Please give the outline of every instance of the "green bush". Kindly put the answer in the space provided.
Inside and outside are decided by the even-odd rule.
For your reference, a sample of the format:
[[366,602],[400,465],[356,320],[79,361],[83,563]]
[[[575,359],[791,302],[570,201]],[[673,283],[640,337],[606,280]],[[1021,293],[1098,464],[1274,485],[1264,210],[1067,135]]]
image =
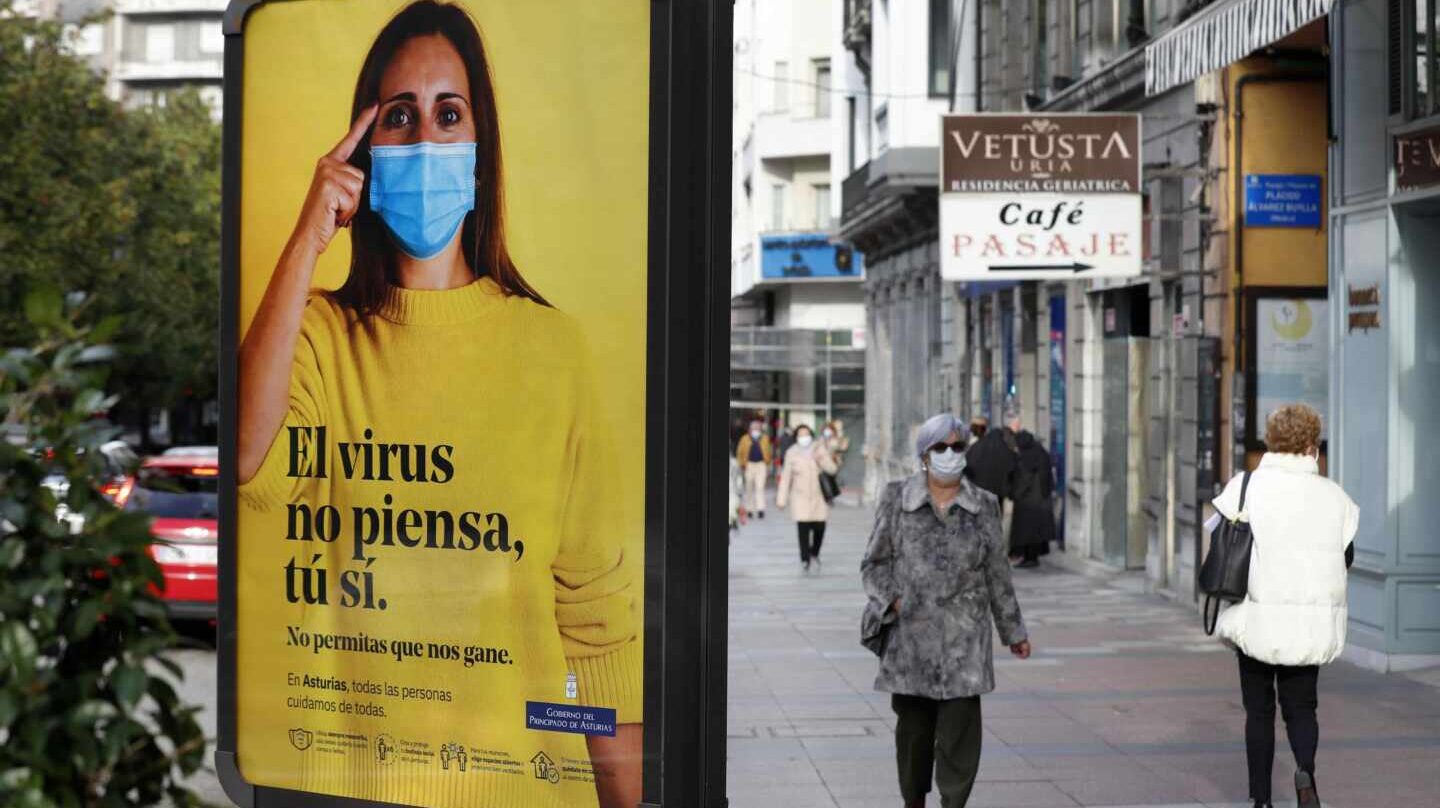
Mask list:
[[[89,328],[76,325],[84,300],[46,288],[26,295],[23,313],[40,336],[34,347],[7,351],[0,358],[0,418],[12,440],[0,441],[0,804],[8,808],[113,808],[154,805],[168,798],[178,807],[198,804],[179,780],[201,767],[206,743],[192,707],[181,704],[174,686],[183,673],[164,653],[178,642],[153,587],[163,579],[148,550],[152,540],[145,515],[117,510],[98,490],[103,468],[98,448],[116,432],[97,417],[114,403],[103,392],[105,368],[114,351],[103,345],[117,329],[114,319]],[[57,520],[57,506],[63,504],[72,519]],[[54,485],[57,474],[69,484]]]

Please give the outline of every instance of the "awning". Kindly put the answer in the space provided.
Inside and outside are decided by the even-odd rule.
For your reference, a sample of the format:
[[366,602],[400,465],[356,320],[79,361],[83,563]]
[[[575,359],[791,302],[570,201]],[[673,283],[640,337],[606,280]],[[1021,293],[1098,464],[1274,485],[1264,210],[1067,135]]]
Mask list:
[[1164,34],[1146,47],[1146,94],[1152,97],[1244,58],[1253,52],[1272,44],[1329,12],[1333,0],[1219,0]]

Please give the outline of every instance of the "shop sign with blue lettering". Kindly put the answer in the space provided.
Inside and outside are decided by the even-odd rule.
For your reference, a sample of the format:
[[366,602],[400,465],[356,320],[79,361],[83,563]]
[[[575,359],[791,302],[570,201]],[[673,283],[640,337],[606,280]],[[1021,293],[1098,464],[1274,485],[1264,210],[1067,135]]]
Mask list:
[[1321,223],[1321,177],[1317,175],[1269,174],[1247,174],[1245,178],[1245,222],[1246,226],[1275,227],[1318,228]]

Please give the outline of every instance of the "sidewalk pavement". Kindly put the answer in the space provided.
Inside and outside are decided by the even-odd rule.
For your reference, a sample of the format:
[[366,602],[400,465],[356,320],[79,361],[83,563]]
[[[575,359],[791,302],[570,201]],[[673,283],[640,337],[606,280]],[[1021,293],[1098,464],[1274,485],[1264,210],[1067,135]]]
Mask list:
[[[1147,806],[1154,808],[1249,808],[1240,695],[1235,654],[1203,634],[1197,612],[1143,591],[1143,577],[1129,573],[1096,580],[1047,564],[1038,570],[1015,570],[1016,588],[1036,654],[1026,661],[1014,660],[997,640],[996,691],[983,698],[984,753],[970,808],[1073,808],[1077,806]],[[894,767],[893,717],[887,695],[872,691],[877,662],[858,642],[859,615],[864,602],[858,570],[872,519],[868,509],[836,507],[825,538],[823,570],[801,573],[793,521],[774,509],[736,534],[731,545],[729,656],[729,795],[732,808],[887,808],[901,805]],[[1320,679],[1320,744],[1317,779],[1326,808],[1374,808],[1440,805],[1440,690],[1402,676],[1386,676],[1339,662],[1323,669]],[[1274,782],[1276,806],[1294,805],[1293,760],[1279,725]],[[931,791],[929,806],[939,806],[939,793]]]

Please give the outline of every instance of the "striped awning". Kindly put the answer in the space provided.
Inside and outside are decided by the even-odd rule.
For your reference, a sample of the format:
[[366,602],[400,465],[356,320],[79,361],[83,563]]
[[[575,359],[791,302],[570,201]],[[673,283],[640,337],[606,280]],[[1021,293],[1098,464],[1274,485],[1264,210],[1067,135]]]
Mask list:
[[1217,70],[1281,39],[1329,12],[1333,0],[1218,0],[1146,46],[1146,94],[1153,96]]

